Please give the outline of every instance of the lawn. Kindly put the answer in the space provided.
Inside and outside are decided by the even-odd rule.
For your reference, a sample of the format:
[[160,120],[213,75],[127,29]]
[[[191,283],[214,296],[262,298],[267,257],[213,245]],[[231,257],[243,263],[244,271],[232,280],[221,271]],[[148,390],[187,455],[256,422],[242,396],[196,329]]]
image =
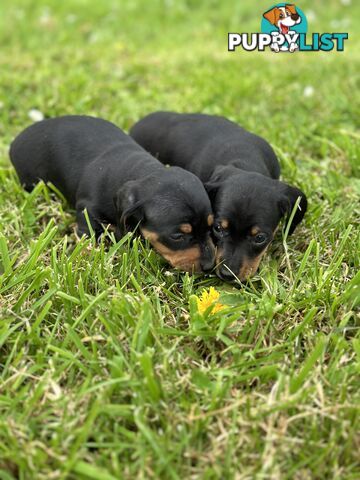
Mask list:
[[[3,0],[0,9],[0,418],[0,479],[42,480],[73,479],[113,480],[118,479],[360,479],[360,399],[359,270],[360,70],[359,1],[300,2],[312,32],[350,32],[344,53],[330,52],[285,54],[227,51],[227,32],[258,31],[262,13],[272,6],[266,1],[117,0]],[[309,211],[291,238],[281,228],[257,275],[244,286],[225,284],[214,276],[193,276],[172,270],[143,241],[127,237],[117,244],[111,235],[98,246],[90,239],[77,242],[74,233],[74,215],[65,202],[41,184],[30,194],[24,193],[8,160],[8,146],[15,135],[32,122],[34,108],[47,117],[65,114],[91,114],[111,120],[126,130],[143,115],[159,109],[223,114],[270,141],[280,158],[283,179],[304,189],[309,199]],[[195,296],[211,286],[216,287],[226,308],[213,315],[198,315]]]

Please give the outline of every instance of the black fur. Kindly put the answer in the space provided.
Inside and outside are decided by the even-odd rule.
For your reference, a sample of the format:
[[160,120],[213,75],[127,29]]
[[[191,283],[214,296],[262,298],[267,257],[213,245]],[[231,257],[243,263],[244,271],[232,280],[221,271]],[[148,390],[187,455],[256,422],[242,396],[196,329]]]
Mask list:
[[[141,232],[145,229],[156,234],[157,241],[172,252],[179,252],[198,247],[201,252],[199,259],[200,268],[207,270],[213,266],[214,252],[211,243],[207,221],[211,208],[208,196],[201,182],[195,175],[178,167],[166,168],[157,160],[140,147],[132,138],[110,122],[100,119],[87,116],[63,116],[33,124],[18,135],[11,145],[10,156],[22,184],[27,190],[31,190],[40,179],[53,184],[64,194],[70,204],[75,208],[79,234],[90,234],[83,211],[87,209],[92,228],[98,237],[103,231],[103,225],[111,224],[116,226],[119,237],[128,229],[133,229],[139,224]],[[192,226],[192,234],[182,234],[179,230],[179,225],[189,222]],[[180,268],[190,269],[183,259]]]
[[[270,145],[263,139],[247,131],[225,118],[200,114],[180,114],[169,112],[155,112],[143,118],[131,128],[130,134],[140,145],[165,164],[180,166],[196,174],[204,183],[212,202],[215,219],[213,230],[219,250],[217,272],[220,277],[227,280],[234,279],[232,272],[242,279],[249,276],[247,265],[259,258],[273,238],[274,232],[282,216],[290,214],[298,197],[300,197],[300,207],[296,212],[290,230],[291,234],[302,219],[307,208],[307,198],[301,190],[279,181],[280,167],[276,156]],[[228,228],[221,228],[222,219],[229,223]],[[264,236],[254,236],[255,228]]]

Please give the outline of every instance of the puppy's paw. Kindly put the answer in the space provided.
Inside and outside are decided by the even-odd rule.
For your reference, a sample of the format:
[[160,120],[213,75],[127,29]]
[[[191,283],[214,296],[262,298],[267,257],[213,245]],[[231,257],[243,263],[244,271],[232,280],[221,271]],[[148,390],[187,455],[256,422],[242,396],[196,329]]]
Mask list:
[[274,43],[270,45],[271,50],[277,53],[280,51],[279,45],[276,43]]
[[297,43],[291,43],[289,47],[289,51],[292,53],[296,51],[296,49],[297,51],[299,47],[298,47]]

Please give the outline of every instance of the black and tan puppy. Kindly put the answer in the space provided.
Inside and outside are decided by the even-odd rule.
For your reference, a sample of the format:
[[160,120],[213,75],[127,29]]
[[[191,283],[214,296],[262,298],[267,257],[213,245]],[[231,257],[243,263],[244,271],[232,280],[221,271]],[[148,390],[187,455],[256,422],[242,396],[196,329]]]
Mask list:
[[167,168],[138,145],[134,140],[113,124],[101,119],[85,116],[65,116],[36,123],[24,130],[11,145],[10,156],[22,184],[29,191],[40,179],[53,184],[64,194],[70,204],[75,207],[79,234],[90,234],[83,211],[86,207],[91,225],[97,236],[103,232],[103,225],[113,224],[117,227],[117,235],[121,236],[126,229],[134,229],[139,226],[141,233],[172,266],[188,271],[210,270],[214,264],[214,249],[211,239],[209,225],[212,221],[210,200],[200,180],[193,174],[178,167]]
[[169,112],[156,112],[145,117],[132,127],[130,134],[139,144],[165,164],[180,166],[196,174],[203,182],[211,198],[215,218],[213,226],[213,233],[218,247],[217,256],[217,273],[223,280],[232,280],[235,274],[240,280],[244,280],[256,272],[261,258],[272,240],[281,218],[292,211],[298,197],[300,197],[300,203],[292,222],[290,234],[302,219],[307,207],[306,197],[302,191],[278,180],[280,172],[279,162],[273,150],[265,140],[248,132],[234,123],[222,117],[199,114],[180,114]]

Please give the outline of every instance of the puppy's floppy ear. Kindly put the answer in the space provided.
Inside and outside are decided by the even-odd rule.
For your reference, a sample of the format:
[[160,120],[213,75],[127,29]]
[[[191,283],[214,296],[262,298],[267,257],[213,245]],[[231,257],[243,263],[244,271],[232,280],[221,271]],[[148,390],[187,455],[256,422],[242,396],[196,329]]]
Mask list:
[[121,235],[123,235],[128,231],[135,229],[138,224],[142,221],[144,216],[143,205],[143,200],[140,200],[140,185],[138,181],[127,181],[124,186],[120,188],[114,197],[114,202],[118,220],[118,225]]
[[210,179],[209,182],[205,183],[204,185],[206,192],[207,192],[211,202],[213,202],[214,201],[217,194],[220,183],[219,181]]
[[273,25],[275,25],[276,19],[276,8],[278,7],[275,7],[270,10],[269,10],[263,14],[263,17],[267,20]]
[[213,202],[215,198],[219,188],[222,182],[221,181],[224,173],[228,170],[232,168],[231,166],[226,166],[220,165],[222,166],[217,166],[209,180],[209,181],[204,184],[205,189],[208,194],[211,201],[212,202]]
[[302,220],[306,212],[307,208],[307,199],[305,194],[301,190],[297,188],[284,183],[280,182],[282,186],[280,198],[278,202],[279,209],[282,216],[286,215],[290,216],[297,200],[300,196],[300,202],[294,216],[289,230],[289,234],[293,233],[296,227]]

